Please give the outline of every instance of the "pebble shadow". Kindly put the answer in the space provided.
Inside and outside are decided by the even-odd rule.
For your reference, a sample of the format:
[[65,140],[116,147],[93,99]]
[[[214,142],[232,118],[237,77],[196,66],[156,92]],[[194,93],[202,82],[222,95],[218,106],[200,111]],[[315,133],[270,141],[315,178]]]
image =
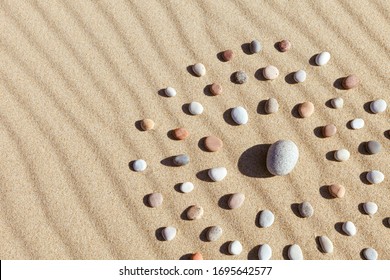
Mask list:
[[337,222],[334,226],[335,230],[341,234],[345,236],[348,236],[342,229],[343,222]]
[[292,203],[290,207],[292,211],[297,217],[302,218],[301,214],[300,216],[299,208],[299,204],[297,203]]
[[223,55],[224,51],[222,51],[218,53],[217,54],[216,56],[218,60],[222,62],[226,62],[226,60],[225,60]]
[[194,254],[189,253],[187,254],[186,254],[180,257],[179,260],[191,260],[192,259],[192,255]]
[[189,115],[193,116],[192,115],[189,110],[189,103],[186,103],[182,105],[182,110],[185,114]]
[[155,232],[155,236],[157,240],[161,241],[165,241],[165,239],[163,237],[162,232],[165,227],[162,227],[158,228]]
[[159,91],[157,92],[159,96],[161,96],[167,98],[169,97],[165,94],[165,89],[159,89],[161,90],[157,90]]
[[342,87],[342,83],[344,79],[344,77],[342,77],[337,79],[336,79],[333,84],[334,87],[340,90],[345,90],[343,86]]
[[185,221],[190,221],[190,219],[188,219],[187,214],[188,209],[189,209],[192,207],[190,206],[188,207],[180,214],[180,218]]
[[208,227],[202,230],[200,234],[199,235],[199,239],[204,242],[210,242],[207,238],[207,234],[211,227],[212,226]]
[[152,208],[149,203],[149,200],[148,199],[150,194],[148,194],[144,196],[143,199],[143,204],[149,208]]
[[367,185],[371,185],[371,183],[367,180],[366,175],[367,177],[368,172],[365,172],[361,173],[359,177],[362,182],[363,183]]
[[129,162],[128,166],[131,171],[135,171],[133,167],[133,165],[135,161],[136,160],[133,160]]
[[141,123],[142,121],[141,120],[137,120],[134,124],[136,128],[140,131],[144,132],[144,130],[142,128]]
[[353,129],[351,125],[352,120],[351,120],[347,122],[346,125],[347,129],[353,130]]
[[257,108],[257,113],[263,115],[267,115],[266,111],[265,110],[265,106],[267,102],[266,98],[265,100],[261,100],[258,105]]
[[220,246],[219,252],[225,255],[230,255],[230,254],[228,250],[229,245],[231,241],[228,241],[224,243]]
[[258,245],[256,246],[249,251],[247,257],[248,260],[259,260],[258,253],[258,251],[260,247],[260,245]]
[[180,193],[182,193],[182,190],[181,192],[180,188],[182,184],[183,183],[178,183],[174,185],[174,190]]
[[285,82],[289,84],[296,84],[298,83],[294,80],[294,76],[295,72],[292,72],[288,74],[285,77]]
[[329,186],[328,185],[324,185],[319,188],[319,192],[322,197],[326,199],[334,199],[334,197],[330,194],[329,190]]
[[382,218],[382,223],[386,228],[390,228],[389,219],[390,218],[384,218],[383,220]]
[[254,75],[254,77],[258,80],[262,81],[266,81],[268,80],[264,77],[263,72],[264,68],[264,67],[257,70],[256,71]]
[[288,253],[288,251],[291,245],[288,245],[284,247],[282,252],[282,256],[284,260],[289,260]]
[[359,203],[357,209],[358,207],[359,212],[364,215],[368,215],[367,214],[364,210],[364,206],[363,208],[364,203]]
[[250,50],[250,43],[245,43],[241,45],[241,48],[244,53],[248,55],[252,55],[253,54]]
[[161,164],[165,166],[172,167],[178,167],[174,164],[174,160],[175,156],[172,156],[168,157],[160,161]]
[[205,139],[208,137],[205,137],[201,138],[198,142],[198,146],[202,151],[206,152],[210,152],[210,151],[206,149],[205,143]]
[[255,226],[259,228],[262,228],[260,225],[259,221],[260,215],[263,210],[261,210],[256,214],[255,221]]
[[232,126],[238,126],[238,124],[234,122],[231,116],[231,113],[233,108],[231,108],[227,110],[223,113],[223,117],[225,121],[225,122]]
[[301,119],[302,118],[299,113],[298,109],[300,105],[300,104],[301,103],[297,104],[292,108],[291,113],[293,117]]
[[227,210],[231,210],[230,209],[228,205],[228,202],[230,198],[231,194],[226,194],[221,197],[220,198],[218,201],[218,206],[223,209]]
[[388,131],[384,131],[383,135],[387,138],[390,139],[390,130],[386,130]]
[[330,151],[326,153],[326,158],[327,160],[337,162],[337,161],[334,157],[334,153],[337,151],[335,150],[331,151]]
[[334,109],[333,105],[332,107],[331,100],[333,99],[330,99],[325,102],[325,106],[329,108]]
[[366,147],[367,143],[368,142],[363,142],[359,144],[358,149],[359,153],[365,155],[370,155],[367,151]]
[[207,182],[213,182],[208,175],[209,168],[205,170],[199,171],[196,175],[197,178],[202,181]]
[[315,238],[316,246],[317,250],[321,252],[321,253],[325,253],[322,249],[321,244],[320,246],[320,242],[319,239],[320,241],[320,236],[316,236]]
[[313,131],[314,135],[319,138],[323,139],[326,137],[324,137],[322,132],[323,128],[323,126],[320,126],[316,127]]
[[262,178],[269,178],[274,176],[267,170],[266,163],[267,154],[268,150],[271,145],[269,144],[260,144],[252,147],[244,151],[241,155],[238,161],[238,168],[240,172],[244,175],[249,177]]
[[281,52],[281,51],[279,47],[279,43],[281,42],[277,42],[275,43],[274,43],[273,47],[274,45],[274,47],[277,51]]
[[366,258],[365,258],[363,253],[364,251],[364,250],[363,248],[360,252],[360,254],[359,254],[361,259],[364,260],[366,260]]
[[203,93],[207,96],[214,96],[211,92],[211,84],[207,85],[206,85],[203,90]]
[[370,106],[371,102],[366,102],[365,104],[364,102],[363,108],[366,112],[372,115],[375,114],[371,111]]
[[179,140],[175,138],[174,135],[174,130],[169,130],[167,133],[167,137],[172,140],[178,141]]
[[190,65],[186,67],[188,74],[189,72],[192,76],[197,77],[198,77],[195,73],[192,68],[193,65]]
[[318,66],[315,61],[318,54],[313,55],[311,58],[310,56],[309,63],[312,67],[313,66],[317,66],[318,68]]

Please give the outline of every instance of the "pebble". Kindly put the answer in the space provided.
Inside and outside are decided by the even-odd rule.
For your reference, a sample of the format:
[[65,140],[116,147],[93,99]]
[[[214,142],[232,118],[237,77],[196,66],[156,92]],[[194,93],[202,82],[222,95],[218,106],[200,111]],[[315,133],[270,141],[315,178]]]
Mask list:
[[298,148],[295,143],[290,140],[279,140],[272,144],[268,150],[267,154],[266,165],[268,170],[271,174],[280,176],[289,174],[294,168],[297,163],[299,156],[299,152]]
[[186,139],[189,135],[188,129],[187,131],[185,128],[177,128],[173,130],[173,137],[178,140],[182,140]]
[[359,83],[359,78],[355,75],[353,74],[348,76],[343,79],[342,84],[343,88],[349,90],[347,89],[351,89],[357,87]]
[[381,144],[379,142],[371,140],[366,143],[366,149],[368,153],[372,154],[376,154],[380,152],[381,150]]
[[242,125],[247,123],[248,121],[248,114],[246,110],[243,107],[239,106],[234,108],[231,110],[231,116],[235,123],[239,124],[237,125]]
[[211,241],[215,241],[219,239],[222,235],[223,231],[221,227],[217,226],[211,226],[207,232],[207,240]]
[[149,195],[148,200],[150,206],[154,208],[159,206],[161,205],[163,201],[163,197],[161,193],[153,193]]
[[330,57],[331,57],[329,52],[322,52],[320,53],[316,56],[315,61],[318,66],[322,66],[328,63],[330,59]]
[[372,248],[367,248],[363,250],[363,255],[366,260],[377,260],[378,256],[378,254],[376,250]]
[[292,244],[288,249],[288,256],[290,260],[302,260],[304,259],[302,251],[299,245],[295,244]]
[[257,40],[253,40],[250,44],[250,51],[253,53],[257,53],[261,51],[262,49],[261,43]]
[[377,170],[374,170],[367,173],[366,178],[371,184],[377,184],[381,183],[384,179],[384,174],[381,172]]
[[144,171],[146,169],[147,165],[147,163],[142,159],[138,159],[133,162],[133,167],[134,171],[139,172]]
[[364,120],[360,118],[356,118],[354,119],[350,122],[350,124],[351,128],[355,130],[363,128],[365,124]]
[[192,254],[191,259],[194,260],[203,260],[203,257],[201,253],[199,252],[195,252],[197,253]]
[[367,202],[363,204],[363,208],[366,213],[366,214],[370,215],[370,216],[375,214],[378,210],[378,207],[376,203],[372,202]]
[[142,129],[145,131],[152,130],[154,128],[155,124],[153,120],[149,119],[143,119],[140,124]]
[[258,256],[259,260],[270,260],[272,256],[272,248],[267,244],[261,244],[258,251]]
[[185,182],[181,184],[180,187],[180,191],[184,193],[188,193],[192,191],[193,191],[194,187],[193,183],[191,182]]
[[339,97],[332,99],[331,102],[332,107],[336,109],[340,109],[343,108],[344,102],[344,100],[340,97]]
[[304,118],[310,117],[314,112],[314,104],[308,101],[300,104],[298,108],[298,112],[301,117]]
[[272,80],[276,79],[279,75],[279,71],[275,66],[269,65],[263,69],[263,74],[264,78],[269,79],[267,80]]
[[241,207],[245,199],[245,195],[242,193],[235,193],[231,195],[228,201],[228,205],[230,209],[236,209],[240,207]]
[[165,90],[165,92],[166,96],[171,97],[177,96],[176,95],[177,93],[175,89],[171,87],[167,87]]
[[355,226],[351,221],[348,221],[344,223],[343,222],[342,229],[348,236],[354,236],[357,232],[357,230]]
[[241,84],[242,84],[248,81],[248,75],[243,71],[238,71],[236,72],[235,73],[235,79],[236,83]]
[[221,181],[226,177],[227,173],[227,169],[224,167],[215,167],[217,168],[213,168],[209,169],[208,174],[211,180],[213,180],[215,182]]
[[371,102],[370,104],[370,108],[371,112],[375,114],[384,112],[386,110],[387,106],[387,104],[385,100],[381,99],[377,99],[377,100]]
[[324,137],[329,137],[333,136],[337,133],[337,129],[335,125],[333,124],[329,124],[325,126],[322,129],[322,133]]
[[284,52],[285,52],[291,49],[292,44],[291,43],[289,40],[283,40],[281,41],[280,41],[278,45],[279,49],[279,51]]
[[300,70],[294,73],[294,79],[297,83],[301,83],[305,81],[307,76],[306,72],[304,70]]
[[268,114],[270,114],[278,112],[279,106],[278,101],[274,98],[270,98],[266,101],[265,106],[265,112]]
[[298,208],[300,213],[303,218],[307,218],[312,216],[314,214],[314,210],[312,206],[309,202],[305,201],[301,203]]
[[178,155],[174,157],[173,162],[176,166],[182,166],[187,165],[190,161],[190,160],[189,156],[185,154],[180,154],[182,155]]
[[205,66],[201,63],[197,63],[192,66],[192,68],[193,72],[199,77],[204,76],[206,74],[206,70]]
[[223,147],[223,143],[222,140],[215,136],[209,136],[205,138],[204,143],[206,149],[211,152],[215,152],[219,150]]
[[332,241],[326,236],[319,236],[319,241],[321,248],[324,253],[333,253],[333,249],[334,249]]
[[193,115],[198,115],[202,114],[202,113],[204,109],[202,105],[198,102],[194,102],[196,101],[192,102],[191,102],[188,107],[189,112]]
[[328,189],[329,193],[335,198],[340,198],[344,197],[346,190],[344,186],[339,184],[333,184],[328,187]]
[[210,87],[210,91],[213,95],[217,96],[215,95],[220,95],[222,92],[222,87],[221,85],[217,83],[213,83]]
[[274,214],[269,210],[268,209],[261,211],[261,212],[259,216],[259,223],[260,227],[265,228],[269,227],[273,224],[275,219]]
[[190,220],[195,220],[199,219],[203,216],[204,212],[203,208],[202,207],[197,205],[192,205],[187,211],[187,218]]
[[350,157],[350,152],[346,149],[341,149],[334,152],[334,157],[337,161],[342,162],[348,160]]
[[174,239],[177,233],[177,231],[175,227],[169,226],[167,227],[162,230],[162,234],[163,238],[167,241],[170,241]]
[[230,242],[228,248],[229,253],[232,255],[239,255],[242,251],[243,248],[242,247],[241,243],[239,241],[235,240],[235,241]]
[[222,54],[223,58],[225,61],[229,61],[233,59],[234,58],[234,54],[233,50],[228,49],[230,50],[225,50]]

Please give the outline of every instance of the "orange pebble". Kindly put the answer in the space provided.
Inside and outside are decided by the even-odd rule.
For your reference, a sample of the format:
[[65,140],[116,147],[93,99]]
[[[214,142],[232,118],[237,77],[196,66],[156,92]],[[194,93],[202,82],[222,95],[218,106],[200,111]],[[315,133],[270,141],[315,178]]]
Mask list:
[[173,135],[175,138],[175,139],[179,140],[183,140],[187,138],[189,136],[189,132],[184,128],[177,128],[173,130]]
[[193,260],[203,260],[203,255],[202,257],[201,253],[197,252],[193,254],[191,258]]

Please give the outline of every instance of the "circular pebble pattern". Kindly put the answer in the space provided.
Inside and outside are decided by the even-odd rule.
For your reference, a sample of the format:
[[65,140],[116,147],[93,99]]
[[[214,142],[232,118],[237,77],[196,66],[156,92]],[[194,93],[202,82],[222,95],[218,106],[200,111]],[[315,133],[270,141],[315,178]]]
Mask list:
[[225,50],[222,54],[224,60],[226,61],[230,61],[234,58],[234,54],[233,50],[232,50],[228,49],[230,50]]
[[134,171],[138,172],[142,172],[143,171],[147,168],[147,164],[145,160],[141,159],[139,159],[134,161],[132,166]]
[[301,117],[304,118],[310,117],[314,112],[314,106],[312,102],[307,101],[300,104],[298,108],[298,112]]
[[328,189],[329,193],[335,198],[340,198],[344,197],[346,190],[344,186],[339,184],[333,184],[328,187]]
[[335,125],[333,124],[329,124],[325,126],[322,129],[322,133],[324,137],[329,137],[333,136],[337,133],[337,129]]
[[207,136],[204,141],[204,144],[206,149],[211,152],[215,152],[220,150],[223,146],[223,141],[217,137],[215,136]]
[[278,78],[279,74],[279,69],[272,65],[269,65],[263,69],[263,75],[265,79],[269,80],[273,80],[277,78]]
[[173,133],[173,137],[178,140],[182,140],[186,139],[189,135],[189,133],[187,129],[183,128],[178,128],[174,129],[172,133]]
[[246,83],[248,80],[249,79],[247,74],[243,71],[240,70],[240,71],[235,72],[234,77],[234,78],[236,82],[236,83],[241,84]]
[[285,40],[280,41],[278,45],[279,51],[284,52],[285,52],[291,49],[292,45],[290,41],[285,39]]
[[187,214],[187,218],[190,220],[196,220],[202,218],[204,211],[202,207],[197,205],[194,205],[189,208],[188,207]]
[[358,77],[355,75],[353,74],[346,77],[342,80],[342,84],[343,88],[347,90],[352,89],[358,86],[360,82]]
[[370,108],[371,112],[375,114],[385,112],[387,108],[387,104],[385,100],[381,99],[377,99],[377,100],[371,102],[370,104]]
[[213,95],[217,96],[215,95],[218,95],[222,94],[222,87],[221,85],[217,83],[213,83],[210,87],[210,91]]
[[204,109],[202,105],[198,102],[194,102],[196,101],[192,102],[191,102],[188,107],[189,112],[193,115],[198,115],[202,114]]
[[163,197],[161,193],[153,193],[149,195],[148,200],[149,205],[154,208],[159,206],[161,205],[163,201]]

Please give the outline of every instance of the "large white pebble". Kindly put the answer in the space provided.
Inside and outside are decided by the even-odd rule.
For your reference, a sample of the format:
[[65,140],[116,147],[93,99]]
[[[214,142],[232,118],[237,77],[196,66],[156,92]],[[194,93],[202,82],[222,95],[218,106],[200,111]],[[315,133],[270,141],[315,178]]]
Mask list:
[[304,259],[302,251],[299,245],[295,244],[292,244],[288,249],[288,256],[290,260],[302,260]]
[[349,236],[354,236],[357,232],[356,226],[350,221],[346,221],[348,222],[343,223],[342,228],[343,231]]
[[176,235],[177,231],[175,227],[169,226],[165,228],[162,231],[162,235],[165,240],[170,241],[174,239]]
[[340,161],[345,161],[349,159],[350,157],[350,152],[346,149],[341,149],[336,151],[335,150],[334,157],[336,160],[342,162]]
[[382,182],[383,182],[384,178],[384,174],[381,172],[377,170],[374,170],[367,173],[366,178],[371,184],[378,184]]
[[192,182],[185,182],[181,184],[180,187],[180,191],[184,193],[188,193],[192,191],[194,188],[194,186]]
[[370,109],[374,114],[381,113],[385,111],[387,107],[387,105],[386,101],[382,99],[378,99],[370,103]]
[[357,118],[353,119],[350,123],[351,128],[356,130],[359,129],[363,128],[365,124],[364,120],[360,118]]
[[165,92],[166,96],[171,97],[176,96],[177,93],[175,89],[171,87],[167,87],[165,90]]
[[209,169],[208,174],[211,180],[215,181],[216,182],[221,181],[226,177],[227,173],[227,169],[224,167],[215,167],[217,168],[213,168]]
[[330,57],[331,57],[329,52],[322,52],[320,53],[316,56],[315,61],[317,65],[322,66],[328,63],[330,59]]
[[325,253],[332,253],[334,248],[333,245],[332,241],[326,236],[321,236],[319,237],[319,241],[322,251]]
[[376,250],[372,248],[367,248],[363,250],[363,256],[364,256],[366,260],[377,260],[378,256],[378,254]]
[[258,256],[259,260],[267,260],[271,259],[272,255],[272,248],[267,244],[261,244],[258,251]]
[[194,102],[196,101],[192,102],[191,102],[188,107],[189,112],[193,115],[198,115],[202,114],[202,113],[204,109],[202,105],[198,102]]
[[331,102],[332,107],[336,109],[340,109],[343,108],[344,102],[344,100],[340,97],[339,97],[332,99]]
[[261,211],[261,212],[259,216],[259,225],[264,228],[270,227],[274,222],[275,218],[273,213],[269,210],[268,209]]
[[197,63],[192,66],[193,73],[194,72],[197,76],[201,77],[199,76],[204,76],[206,74],[206,70],[205,66],[201,63]]
[[304,70],[300,70],[294,73],[294,80],[298,83],[304,82],[306,79],[307,75],[305,71]]
[[147,168],[147,164],[145,160],[141,159],[140,159],[133,161],[133,167],[134,171],[139,172],[143,171]]
[[231,112],[231,116],[234,121],[238,124],[240,125],[245,124],[248,122],[248,114],[246,110],[243,107],[239,106],[234,108],[233,108]]
[[378,207],[376,203],[372,202],[367,202],[363,204],[363,208],[366,213],[366,214],[370,215],[374,215],[378,210]]
[[267,156],[266,164],[269,172],[274,175],[286,175],[292,171],[297,163],[299,156],[299,152],[298,148],[295,143],[290,140],[279,140],[271,145],[268,151]]
[[239,255],[242,251],[243,248],[240,242],[236,240],[231,242],[230,241],[228,248],[229,253],[233,255]]

